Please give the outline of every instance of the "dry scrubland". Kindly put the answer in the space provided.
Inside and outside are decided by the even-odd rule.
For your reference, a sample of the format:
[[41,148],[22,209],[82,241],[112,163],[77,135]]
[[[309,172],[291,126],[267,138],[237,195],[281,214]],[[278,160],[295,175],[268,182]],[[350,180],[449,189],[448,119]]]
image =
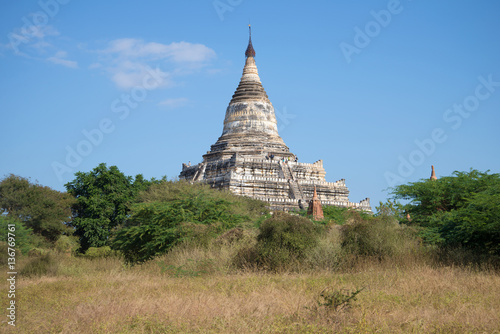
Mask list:
[[[382,261],[365,257],[333,270],[297,270],[293,273],[232,269],[227,260],[232,255],[229,247],[222,245],[214,245],[206,249],[191,247],[178,247],[167,255],[141,265],[130,267],[117,258],[88,259],[57,255],[46,275],[20,278],[17,283],[18,295],[18,321],[15,329],[2,323],[2,332],[34,333],[234,333],[500,333],[500,275],[491,270],[475,270],[470,268],[436,265],[430,259],[405,257]],[[365,287],[347,307],[335,310],[331,307],[317,304],[326,301],[319,296],[325,288],[347,294],[361,287]],[[20,267],[31,259],[22,257]]]

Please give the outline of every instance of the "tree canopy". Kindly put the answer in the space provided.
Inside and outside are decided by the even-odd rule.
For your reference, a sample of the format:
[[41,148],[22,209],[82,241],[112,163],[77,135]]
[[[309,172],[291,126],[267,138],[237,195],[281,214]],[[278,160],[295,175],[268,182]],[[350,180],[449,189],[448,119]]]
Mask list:
[[441,178],[437,180],[426,180],[398,186],[393,189],[392,193],[395,199],[410,201],[402,207],[410,216],[409,220],[403,218],[403,222],[417,226],[421,229],[421,235],[427,242],[452,246],[461,246],[483,252],[500,255],[500,174],[490,174],[472,169],[468,172],[454,172],[452,176]]
[[91,247],[109,246],[110,242],[110,237],[113,229],[123,223],[129,214],[130,206],[139,191],[147,189],[153,181],[145,180],[143,176],[139,174],[134,179],[130,176],[126,176],[115,166],[108,167],[103,162],[88,173],[80,172],[75,173],[76,178],[65,185],[68,192],[76,198],[76,202],[72,208],[74,218],[72,224],[75,228],[75,234],[80,238],[81,250],[84,251]]
[[8,217],[21,221],[27,229],[31,229],[34,233],[43,237],[50,242],[54,242],[62,234],[72,232],[68,226],[71,220],[71,206],[74,202],[72,196],[32,182],[28,179],[11,174],[5,178],[0,182],[0,207],[4,213],[7,213]]

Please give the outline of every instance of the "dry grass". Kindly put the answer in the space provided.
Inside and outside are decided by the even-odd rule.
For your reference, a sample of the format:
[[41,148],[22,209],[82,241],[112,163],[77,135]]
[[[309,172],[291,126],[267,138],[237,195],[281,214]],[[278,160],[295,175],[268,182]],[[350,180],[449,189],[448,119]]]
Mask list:
[[[417,263],[406,266],[397,266],[386,263],[365,262],[344,273],[325,272],[282,275],[254,272],[228,274],[215,272],[191,278],[189,270],[184,277],[167,276],[155,262],[127,269],[118,259],[105,259],[91,260],[60,257],[61,264],[57,276],[36,278],[21,278],[18,282],[18,318],[16,332],[23,333],[287,333],[500,333],[500,277],[497,273],[453,267],[433,267]],[[320,292],[326,287],[337,289],[353,289],[366,287],[349,309],[338,312],[315,306]],[[10,327],[3,323],[0,331],[9,332]],[[2,298],[3,310],[6,298]],[[184,256],[181,251],[175,256]]]

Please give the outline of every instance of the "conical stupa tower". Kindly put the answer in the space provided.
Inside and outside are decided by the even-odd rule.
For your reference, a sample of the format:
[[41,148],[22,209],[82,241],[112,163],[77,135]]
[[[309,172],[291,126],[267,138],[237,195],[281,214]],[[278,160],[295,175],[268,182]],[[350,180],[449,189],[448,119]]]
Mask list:
[[278,133],[277,123],[273,106],[261,83],[255,61],[255,51],[253,47],[250,30],[249,42],[245,53],[246,59],[243,73],[238,86],[226,110],[222,134],[203,157],[203,161],[195,165],[183,164],[179,179],[194,182],[205,182],[216,188],[229,190],[236,194],[266,201],[271,209],[288,211],[308,207],[307,202],[313,197],[323,205],[332,205],[344,207],[353,207],[368,211],[372,211],[368,197],[357,204],[348,200],[349,191],[346,186],[344,179],[334,182],[326,182],[322,160],[318,160],[314,164],[298,162],[296,156],[291,153]]
[[252,44],[250,29],[250,34],[248,46],[245,53],[246,61],[239,84],[227,108],[224,121],[224,125],[222,134],[215,144],[211,146],[211,152],[205,157],[210,160],[215,158],[228,157],[235,153],[239,153],[243,155],[265,154],[293,157],[288,148],[278,133],[277,123],[273,106],[268,97],[261,83],[255,61],[255,51]]

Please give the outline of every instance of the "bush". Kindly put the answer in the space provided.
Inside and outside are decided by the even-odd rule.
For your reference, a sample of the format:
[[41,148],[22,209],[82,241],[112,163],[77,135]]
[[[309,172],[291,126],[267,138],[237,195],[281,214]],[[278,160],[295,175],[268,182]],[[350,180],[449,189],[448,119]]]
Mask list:
[[325,233],[321,233],[315,246],[308,251],[306,256],[305,263],[308,268],[321,269],[337,269],[342,259],[342,249],[341,245],[342,241],[340,229],[340,226],[336,225],[332,225],[326,228]]
[[348,208],[332,206],[324,206],[323,209],[324,217],[324,221],[327,222],[333,222],[339,225],[343,225],[345,223],[346,217],[346,213],[349,209]]
[[35,247],[37,248],[34,248],[30,249],[27,255],[29,256],[27,257],[39,257],[43,255],[45,255],[49,252],[47,249],[41,248]]
[[214,237],[238,225],[251,223],[249,216],[233,213],[236,203],[220,197],[215,190],[206,191],[201,188],[200,192],[190,197],[160,202],[148,202],[136,204],[132,210],[132,214],[125,227],[118,231],[112,244],[114,249],[120,250],[124,255],[126,260],[131,263],[144,262],[158,255],[166,253],[174,246],[185,241],[199,242],[205,245]]
[[113,250],[108,246],[104,246],[102,247],[91,247],[85,252],[84,257],[91,258],[102,258],[116,256],[119,254],[118,252]]
[[77,238],[64,235],[63,235],[58,238],[54,245],[55,250],[60,253],[68,254],[72,254],[79,248],[79,244],[77,240]]
[[359,212],[351,211],[347,219],[347,223],[341,227],[342,247],[345,255],[362,256],[373,256],[382,259],[413,252],[419,245],[418,239],[411,233],[409,229],[401,226],[394,217],[386,216],[372,217],[368,219],[362,217]]
[[307,251],[314,247],[317,243],[320,228],[308,219],[300,216],[277,212],[271,218],[264,221],[259,228],[259,234],[257,238],[256,250],[258,263],[272,270],[281,269],[290,269],[293,264],[305,258]]
[[26,277],[34,276],[53,275],[57,274],[58,266],[57,262],[51,253],[46,253],[46,254],[32,259],[24,266],[20,272],[21,276],[28,276]]

